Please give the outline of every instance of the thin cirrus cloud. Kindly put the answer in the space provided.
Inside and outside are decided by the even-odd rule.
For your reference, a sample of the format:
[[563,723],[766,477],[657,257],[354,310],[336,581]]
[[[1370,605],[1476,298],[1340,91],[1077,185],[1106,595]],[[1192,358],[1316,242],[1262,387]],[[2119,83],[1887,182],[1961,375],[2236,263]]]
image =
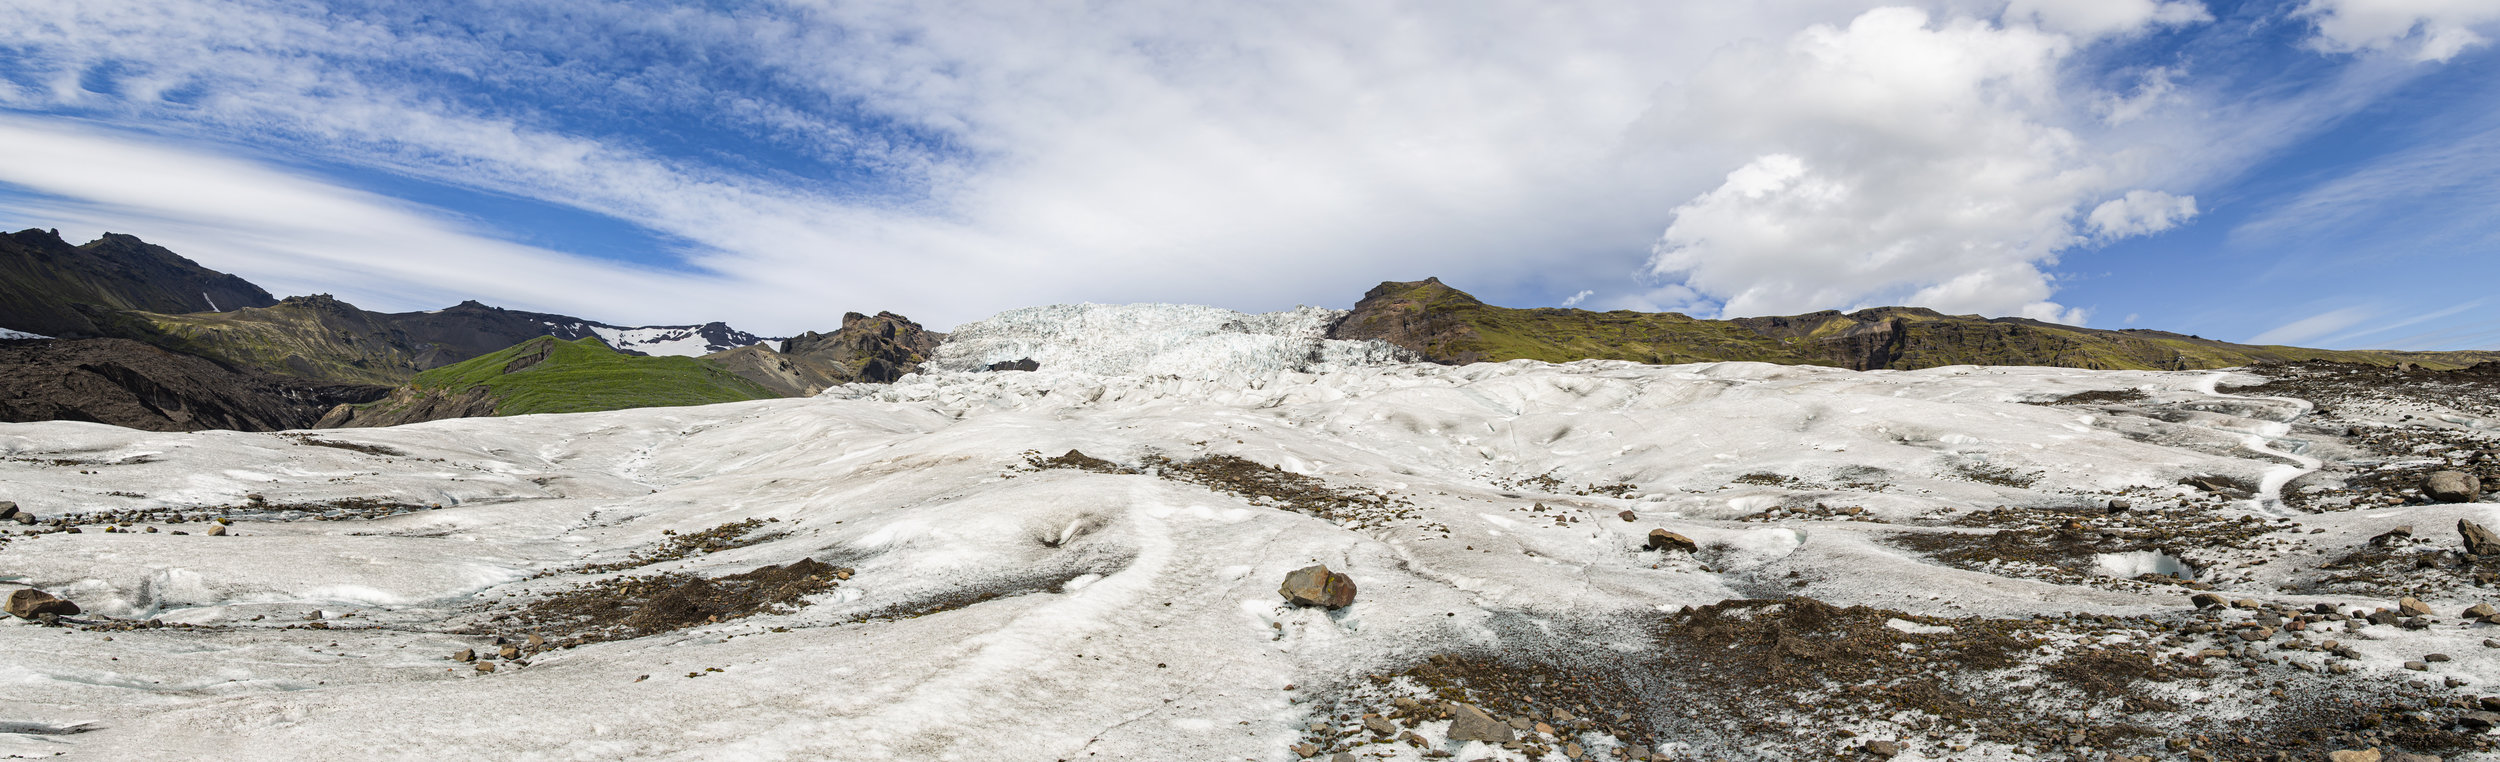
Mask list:
[[[1437,275],[1494,299],[1738,315],[1895,303],[2083,322],[2092,306],[2061,301],[2061,259],[2198,223],[2201,196],[2264,153],[2368,103],[2369,76],[2319,94],[2256,98],[2214,90],[2191,60],[2160,56],[2111,64],[2106,53],[2224,22],[2190,0],[1949,0],[1914,9],[1871,2],[1517,4],[1465,8],[1352,4],[1119,4],[1082,10],[1003,3],[970,11],[917,3],[775,3],[729,10],[582,1],[312,6],[274,0],[27,0],[0,36],[0,130],[10,130],[0,215],[27,223],[134,232],[284,289],[336,291],[384,308],[421,308],[469,297],[620,322],[727,320],[768,333],[824,328],[844,310],[895,309],[941,327],[1013,306],[1058,301],[1191,301],[1247,309],[1346,303],[1372,280]],[[2315,0],[2295,14],[2319,51],[2441,62],[2477,45],[2488,22],[2470,10],[2429,10],[2394,30],[2386,0]],[[566,245],[566,230],[526,230],[498,198],[578,210],[640,234],[640,250],[624,254]],[[423,203],[376,189],[411,185],[452,189]]]

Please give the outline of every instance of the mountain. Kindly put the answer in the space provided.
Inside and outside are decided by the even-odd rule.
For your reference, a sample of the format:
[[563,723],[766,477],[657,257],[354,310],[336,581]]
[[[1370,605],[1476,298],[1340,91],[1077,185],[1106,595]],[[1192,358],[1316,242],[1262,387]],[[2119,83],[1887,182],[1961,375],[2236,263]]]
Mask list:
[[267,292],[242,278],[208,269],[170,251],[128,235],[109,233],[87,244],[71,246],[54,231],[31,229],[0,236],[0,329],[69,338],[121,335],[128,329],[116,325],[116,310],[177,313],[210,312],[274,305],[277,301]]
[[2436,368],[2457,368],[2500,358],[2500,352],[2341,351],[2237,344],[2160,331],[2087,329],[2027,319],[1948,315],[1919,307],[1878,307],[1851,312],[1825,311],[1792,316],[1702,320],[1680,314],[1545,308],[1522,309],[1491,306],[1434,278],[1412,282],[1385,282],[1369,291],[1350,313],[1328,331],[1332,339],[1381,339],[1446,365],[1525,359],[1558,362],[1586,359],[1610,359],[1655,364],[1737,360],[1869,369],[1912,369],[1966,364],[2150,370],[2201,369],[2308,360],[2387,365],[2410,362]]
[[541,336],[493,353],[416,374],[411,382],[391,392],[388,398],[366,404],[338,406],[319,420],[323,428],[386,426],[449,418],[600,411],[645,407],[667,407],[776,398],[782,396],[698,358],[641,356],[622,353],[592,337],[570,340]]
[[171,314],[138,313],[165,345],[245,366],[302,377],[394,385],[408,381],[419,372],[464,361],[543,335],[570,341],[591,337],[628,343],[619,350],[634,354],[676,355],[740,341],[761,342],[766,340],[716,322],[700,326],[628,328],[568,316],[491,307],[472,300],[441,310],[384,314],[363,310],[327,295],[289,297],[273,306],[220,313]]
[[0,421],[86,421],[154,431],[216,430],[267,431],[309,427],[334,406],[376,400],[389,391],[383,387],[323,383],[229,368],[212,361],[125,339],[75,339],[65,340],[0,341]]
[[845,314],[841,328],[827,335],[811,331],[784,341],[778,352],[758,344],[704,355],[735,374],[787,396],[811,396],[831,386],[852,382],[889,383],[919,369],[935,352],[948,335],[929,331],[905,317],[884,311],[872,316],[854,312]]

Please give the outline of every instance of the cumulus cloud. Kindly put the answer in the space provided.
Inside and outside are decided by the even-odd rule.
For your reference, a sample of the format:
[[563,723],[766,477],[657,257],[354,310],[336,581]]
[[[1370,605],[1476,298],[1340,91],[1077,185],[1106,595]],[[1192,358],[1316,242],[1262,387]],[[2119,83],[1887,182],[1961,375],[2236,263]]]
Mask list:
[[[1866,12],[1843,27],[1815,26],[1776,45],[1742,46],[1713,61],[1686,95],[1673,128],[1674,137],[1721,146],[1747,158],[1716,187],[1680,205],[1654,248],[1649,271],[1720,300],[1729,315],[1780,313],[1832,306],[1905,301],[1955,311],[2007,314],[2074,323],[2088,315],[2050,300],[2053,279],[2041,268],[2055,264],[2059,252],[2083,241],[2073,222],[2080,205],[2122,189],[2130,177],[2117,157],[2091,147],[2057,122],[2066,109],[2057,67],[2075,48],[2075,38],[2023,25],[2003,26],[1965,17],[1937,21],[1918,9],[1888,8]],[[2147,233],[2183,219],[2173,204],[2156,215],[2154,196],[2136,196],[2146,208],[2131,218],[2132,201],[2113,207],[2109,236]],[[2147,4],[2130,24],[2160,23],[2168,11]],[[2117,27],[2060,16],[2061,21],[2109,34]],[[2033,4],[2034,13],[2056,14],[2051,5]]]
[[2166,192],[2146,190],[2131,190],[2121,197],[2104,202],[2091,211],[2086,222],[2095,235],[2110,239],[2149,234],[2169,229],[2195,216],[2199,212],[2193,196],[2175,196]]
[[2298,11],[2316,26],[2315,45],[2333,52],[2396,51],[2417,61],[2447,61],[2470,47],[2488,42],[2486,35],[2500,20],[2500,5],[2484,0],[2310,0]]

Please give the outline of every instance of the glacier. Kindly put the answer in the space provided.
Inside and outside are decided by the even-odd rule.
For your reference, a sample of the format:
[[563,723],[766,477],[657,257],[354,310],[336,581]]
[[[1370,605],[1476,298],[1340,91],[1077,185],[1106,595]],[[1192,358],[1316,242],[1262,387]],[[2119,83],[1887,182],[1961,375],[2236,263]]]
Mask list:
[[[2017,510],[2080,517],[2122,494],[2138,511],[2282,528],[2290,550],[2194,547],[2197,578],[2231,596],[2366,609],[2386,601],[2276,590],[2300,571],[2397,523],[2500,522],[2500,506],[2408,504],[2290,515],[2277,494],[2225,500],[2179,485],[2182,477],[2220,474],[2279,490],[2280,450],[2324,454],[2324,441],[2286,426],[2308,403],[2220,391],[2261,378],[2245,373],[1958,367],[1874,372],[1743,363],[1414,364],[1386,345],[1326,341],[1327,309],[1251,315],[1204,307],[1068,305],[1013,311],[959,329],[930,372],[805,398],[314,432],[147,432],[74,422],[0,424],[0,495],[38,516],[369,500],[412,508],[386,517],[288,521],[244,510],[226,537],[202,536],[203,523],[123,520],[129,531],[6,535],[0,586],[36,585],[117,621],[161,620],[158,629],[50,628],[8,617],[0,630],[0,756],[113,759],[368,758],[999,760],[1190,758],[1288,761],[1343,749],[1365,760],[1623,758],[1617,753],[1762,759],[1801,754],[1778,734],[1748,740],[1650,718],[1637,739],[1584,730],[1553,713],[1528,723],[1535,747],[1451,739],[1449,720],[1399,718],[1396,741],[1355,717],[1380,691],[1421,690],[1411,678],[1377,679],[1433,654],[1496,654],[1626,670],[1664,658],[1659,621],[1727,600],[1799,597],[1875,609],[1884,638],[1947,638],[1962,629],[2088,613],[2101,617],[2185,617],[2185,580],[2134,580],[2187,568],[2171,554],[2083,556],[2076,573],[1942,562],[1904,539],[1990,536],[1962,519]],[[586,583],[655,572],[715,577],[806,558],[854,569],[855,575],[793,609],[549,651],[487,675],[449,657],[464,648],[492,652],[505,615]],[[2418,630],[2372,625],[2343,636],[2359,678],[2411,686],[2403,662],[2437,650],[2443,675],[2500,676],[2478,629],[2446,625]],[[2046,749],[1903,716],[1800,716],[1764,709],[1757,719],[1915,741],[1897,759],[2048,759]],[[2097,631],[2043,636],[2005,671],[2039,681],[2053,651],[2118,647],[2201,661],[2200,644]],[[1181,470],[1197,462],[1256,463],[1264,480],[1359,498],[1341,512],[1299,510],[1295,498],[1224,491]],[[1357,602],[1339,611],[1289,607],[1276,592],[1284,573],[1321,562],[1358,582]],[[2232,713],[2262,690],[2219,678],[2157,685],[2160,700]],[[635,554],[739,521],[767,522],[746,543],[654,561]],[[2044,404],[2082,392],[2138,392],[2158,415]],[[2274,680],[2326,654],[2242,650]],[[1690,537],[1693,554],[1647,549],[1652,529]],[[1072,449],[1101,460],[1099,469],[1047,467]],[[1029,357],[1039,373],[972,372]],[[2431,598],[2442,612],[2466,606],[2471,592]]]

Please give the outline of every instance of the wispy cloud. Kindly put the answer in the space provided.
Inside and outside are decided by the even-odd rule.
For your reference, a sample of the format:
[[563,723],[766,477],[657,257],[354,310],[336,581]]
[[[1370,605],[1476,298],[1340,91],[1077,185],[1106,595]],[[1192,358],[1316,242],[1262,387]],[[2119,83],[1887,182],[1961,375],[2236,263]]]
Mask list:
[[2347,307],[2317,314],[2293,321],[2261,333],[2250,339],[2250,343],[2264,345],[2289,345],[2298,344],[2348,328],[2372,316],[2373,310],[2356,307]]

